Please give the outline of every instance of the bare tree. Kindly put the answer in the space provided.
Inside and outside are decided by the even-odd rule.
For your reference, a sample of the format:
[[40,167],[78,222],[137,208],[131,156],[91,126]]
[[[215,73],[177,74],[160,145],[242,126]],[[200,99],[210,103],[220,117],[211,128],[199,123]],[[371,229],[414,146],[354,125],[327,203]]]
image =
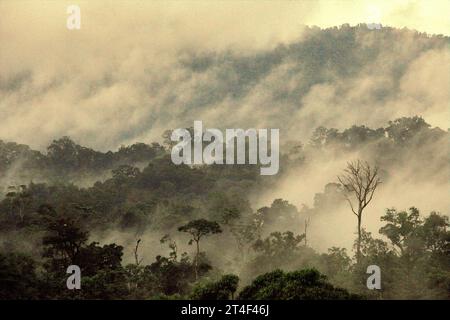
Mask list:
[[361,247],[361,225],[363,213],[364,210],[371,201],[373,197],[374,193],[381,181],[378,175],[378,166],[371,167],[366,161],[357,160],[356,162],[351,162],[347,163],[347,167],[342,175],[338,176],[338,180],[342,184],[346,191],[345,197],[353,213],[357,216],[358,222],[357,260],[358,263],[360,261]]
[[138,255],[139,248],[140,242],[141,244],[141,239],[136,240],[136,247],[135,245],[134,252],[135,264],[130,264],[126,266],[126,267],[128,278],[127,286],[130,293],[131,292],[139,287],[138,286],[140,277],[142,273],[143,269],[140,265],[142,263],[143,259],[144,258],[139,258],[139,253]]

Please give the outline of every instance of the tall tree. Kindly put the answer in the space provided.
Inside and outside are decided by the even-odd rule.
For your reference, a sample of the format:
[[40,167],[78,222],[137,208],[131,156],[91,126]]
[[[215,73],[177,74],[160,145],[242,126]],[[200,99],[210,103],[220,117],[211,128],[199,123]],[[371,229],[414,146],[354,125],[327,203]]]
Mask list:
[[74,263],[74,262],[82,247],[86,244],[88,237],[88,233],[81,230],[73,221],[66,219],[60,219],[54,221],[49,224],[47,232],[42,241],[44,248],[43,256],[50,259],[50,264],[52,268],[62,268]]
[[31,201],[31,195],[26,185],[22,185],[18,186],[9,186],[7,190],[6,198],[10,200],[10,212],[12,216],[14,207],[19,218],[20,223],[24,223],[25,213],[25,208]]
[[191,234],[192,238],[189,242],[189,244],[196,243],[195,271],[195,278],[198,279],[198,263],[200,251],[199,243],[202,237],[212,234],[222,233],[222,230],[217,222],[211,221],[204,219],[197,219],[199,220],[194,220],[187,223],[187,224],[180,227],[177,229],[181,232],[186,232]]
[[348,162],[347,167],[342,175],[338,176],[338,180],[342,184],[346,191],[345,196],[354,215],[356,215],[358,223],[357,227],[358,231],[357,252],[357,262],[360,262],[361,246],[361,230],[362,218],[364,210],[371,201],[373,197],[374,193],[381,181],[378,174],[378,166],[371,167],[366,161],[357,160],[356,162]]

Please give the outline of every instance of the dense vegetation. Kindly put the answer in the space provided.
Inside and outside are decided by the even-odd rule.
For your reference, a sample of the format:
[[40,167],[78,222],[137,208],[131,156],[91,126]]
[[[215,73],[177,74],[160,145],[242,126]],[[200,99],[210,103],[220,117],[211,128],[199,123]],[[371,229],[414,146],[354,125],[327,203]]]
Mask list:
[[[102,150],[185,123],[192,123],[191,119],[203,119],[212,127],[257,126],[261,124],[280,129],[280,173],[263,178],[257,165],[220,165],[198,166],[174,165],[170,158],[170,131],[166,131],[159,143],[138,143],[105,152],[80,145],[69,137],[62,137],[51,142],[46,150],[37,151],[26,145],[0,140],[0,299],[406,299],[450,299],[450,237],[448,212],[425,212],[416,202],[417,190],[432,199],[437,191],[448,188],[449,132],[429,125],[420,115],[445,115],[441,106],[448,103],[437,69],[445,69],[450,37],[388,27],[372,31],[364,24],[353,26],[346,25],[324,29],[310,27],[303,30],[300,40],[260,50],[180,51],[170,66],[151,71],[152,65],[140,65],[139,54],[128,57],[118,73],[108,70],[76,80],[83,86],[66,87],[72,77],[63,70],[42,82],[47,75],[26,68],[0,78],[0,96],[4,98],[5,133],[28,107],[35,108],[30,95],[40,102],[59,100],[52,90],[78,88],[83,98],[67,105],[92,112],[83,92],[93,101],[106,101],[95,96],[116,86],[122,88],[113,97],[136,90],[143,99],[114,99],[112,108],[98,108],[105,116],[81,125],[76,121],[89,118],[91,114],[66,119],[76,113],[48,115],[50,124],[60,125],[37,132],[43,126],[38,117],[34,126],[13,126],[20,139],[42,134],[28,141],[41,141],[57,132],[68,132]],[[342,210],[352,219],[352,231],[347,236],[354,241],[354,248],[340,246],[342,234],[333,234],[344,222],[335,218]],[[68,265],[80,265],[82,275],[81,290],[67,290]],[[378,265],[381,270],[381,290],[367,290],[368,265]],[[299,192],[288,196],[282,187],[287,181],[293,185],[304,184],[315,193],[311,197]],[[344,163],[324,179],[307,179],[311,174],[321,178],[325,170],[336,163]],[[380,217],[380,227],[374,232],[367,220],[369,215]],[[374,212],[371,193],[386,209]],[[393,209],[398,197],[407,198],[407,204]],[[319,248],[324,238],[331,239],[332,246]],[[128,111],[137,121],[127,122]],[[142,70],[142,75],[135,76],[135,70]]]
[[[412,205],[404,210],[388,209],[381,218],[383,226],[376,237],[362,227],[359,242],[360,256],[354,256],[345,248],[333,247],[322,253],[310,248],[305,223],[320,216],[332,215],[334,207],[344,204],[350,191],[335,180],[329,182],[322,193],[316,193],[313,207],[304,206],[300,209],[283,199],[274,199],[270,206],[256,209],[251,206],[250,195],[276,187],[276,178],[261,178],[257,166],[188,166],[171,164],[169,145],[141,144],[121,148],[116,152],[101,153],[78,145],[66,137],[52,143],[45,154],[14,143],[0,142],[0,166],[5,174],[2,181],[7,181],[11,171],[20,171],[17,185],[7,185],[0,207],[0,228],[2,236],[0,250],[0,299],[80,299],[171,299],[182,298],[205,299],[286,299],[427,298],[448,299],[450,290],[450,238],[448,216],[437,212],[421,213]],[[415,157],[422,166],[429,164],[436,171],[447,167],[446,159],[429,157],[426,152],[448,141],[448,133],[437,128],[432,128],[420,117],[396,119],[383,128],[372,129],[364,126],[354,126],[344,131],[319,127],[307,144],[290,142],[284,148],[279,179],[321,157],[355,151],[380,167],[383,181],[387,183],[398,167]],[[384,270],[381,290],[369,291],[366,286],[366,267],[374,263]],[[66,268],[74,263],[82,269],[82,290],[66,289]],[[101,243],[93,241],[111,233],[132,235],[133,242]],[[154,258],[146,255],[145,245],[153,247],[164,245],[166,249]],[[81,188],[74,183],[87,176],[99,181]],[[416,179],[426,179],[426,174],[418,166]],[[188,250],[187,244],[194,244],[194,250]],[[36,181],[23,184],[24,179]]]

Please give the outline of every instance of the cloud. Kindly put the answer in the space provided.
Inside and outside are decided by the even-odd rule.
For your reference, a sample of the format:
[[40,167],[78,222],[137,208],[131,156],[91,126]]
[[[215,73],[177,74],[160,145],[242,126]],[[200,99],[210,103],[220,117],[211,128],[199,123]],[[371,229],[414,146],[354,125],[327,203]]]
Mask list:
[[[248,72],[239,69],[242,63],[270,52],[276,61],[276,49],[279,44],[298,43],[304,36],[303,24],[329,26],[347,22],[358,23],[367,19],[367,10],[381,11],[382,22],[401,27],[405,19],[420,30],[444,33],[448,23],[443,10],[448,2],[435,2],[433,8],[417,2],[377,2],[368,7],[369,2],[237,2],[135,2],[129,3],[81,2],[82,29],[70,32],[65,26],[67,2],[39,1],[16,2],[1,2],[0,42],[0,113],[3,117],[0,138],[29,144],[42,150],[51,139],[64,135],[70,135],[82,144],[104,150],[140,140],[146,143],[159,138],[164,129],[190,125],[194,119],[212,120],[210,126],[219,124],[247,126],[281,126],[287,122],[303,125],[301,118],[305,115],[309,119],[316,113],[324,114],[325,103],[337,102],[336,112],[347,112],[353,103],[367,103],[364,113],[374,104],[362,98],[387,86],[391,80],[388,74],[374,77],[369,71],[349,80],[333,80],[332,75],[322,83],[308,88],[308,73],[292,58],[279,62],[267,60],[271,68],[264,70],[264,60],[255,66],[260,69],[253,80],[246,82],[246,78],[253,76],[252,64],[247,64]],[[445,86],[448,79],[439,65],[448,63],[448,50],[440,50],[415,60],[402,80],[400,101],[395,102],[396,107],[413,101],[411,110],[422,111],[433,121],[442,126],[443,102],[447,98]],[[209,53],[224,58],[205,72],[192,72],[181,63],[196,55]],[[414,51],[393,52],[377,64],[367,64],[375,68],[381,66],[391,72],[395,67],[392,56],[414,56]],[[419,72],[422,79],[439,78],[430,90],[430,82],[417,91],[414,82]],[[404,36],[398,47],[410,41],[408,48],[418,48],[411,37]],[[337,89],[350,86],[352,92],[340,99]],[[354,117],[347,116],[345,123],[366,119],[362,112]],[[429,106],[425,107],[417,95],[425,90],[424,98]],[[359,39],[362,46],[376,39]],[[304,110],[296,111],[303,102]],[[338,98],[330,96],[330,89]],[[298,116],[291,119],[291,112]],[[283,94],[292,100],[283,99]],[[390,112],[387,116],[400,113]]]

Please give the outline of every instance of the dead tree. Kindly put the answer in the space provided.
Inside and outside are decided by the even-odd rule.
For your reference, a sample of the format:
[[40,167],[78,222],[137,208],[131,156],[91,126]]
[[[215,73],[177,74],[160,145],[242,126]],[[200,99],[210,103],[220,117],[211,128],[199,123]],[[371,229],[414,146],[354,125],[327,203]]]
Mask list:
[[358,225],[357,256],[356,256],[358,264],[360,262],[361,248],[361,228],[362,218],[364,210],[371,201],[375,191],[381,182],[378,175],[378,166],[371,167],[367,162],[358,160],[355,162],[351,162],[347,163],[347,167],[342,175],[338,176],[338,179],[346,191],[345,195],[346,199],[349,204],[352,211],[357,217]]

